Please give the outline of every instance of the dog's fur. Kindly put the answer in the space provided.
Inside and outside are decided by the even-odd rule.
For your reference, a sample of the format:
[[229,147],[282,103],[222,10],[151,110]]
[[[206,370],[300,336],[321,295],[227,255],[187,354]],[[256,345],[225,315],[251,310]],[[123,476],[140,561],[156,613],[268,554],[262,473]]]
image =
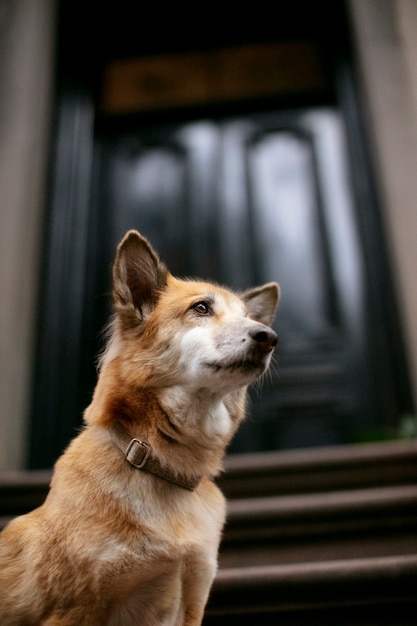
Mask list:
[[[267,369],[277,337],[270,328],[278,300],[278,284],[271,283],[238,295],[210,283],[174,279],[145,238],[131,230],[119,245],[113,271],[114,316],[107,348],[101,358],[99,378],[93,399],[85,414],[86,427],[57,462],[48,497],[41,507],[12,521],[0,536],[0,626],[60,625],[125,626],[172,626],[200,624],[217,565],[217,552],[225,516],[225,501],[212,479],[220,470],[225,449],[244,414],[246,387]],[[147,441],[161,464],[180,475],[202,478],[194,492],[130,465],[112,440],[111,429],[115,423],[122,423],[134,437]]]

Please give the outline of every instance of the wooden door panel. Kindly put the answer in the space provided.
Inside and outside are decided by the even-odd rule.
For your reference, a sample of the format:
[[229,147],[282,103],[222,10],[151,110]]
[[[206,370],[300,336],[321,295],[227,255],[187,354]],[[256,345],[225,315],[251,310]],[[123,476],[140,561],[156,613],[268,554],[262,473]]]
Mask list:
[[109,252],[127,229],[135,227],[141,230],[158,250],[172,272],[178,275],[191,274],[209,278],[220,273],[216,246],[216,214],[218,206],[215,196],[216,161],[218,153],[218,129],[212,124],[203,122],[156,130],[144,130],[138,133],[122,134],[108,149],[109,157],[105,165],[104,195],[111,198],[108,202]]

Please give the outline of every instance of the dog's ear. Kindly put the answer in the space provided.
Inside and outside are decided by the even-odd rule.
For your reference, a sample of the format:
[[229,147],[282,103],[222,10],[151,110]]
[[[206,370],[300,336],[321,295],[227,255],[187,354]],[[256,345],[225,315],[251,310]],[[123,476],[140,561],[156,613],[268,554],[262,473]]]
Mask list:
[[116,310],[120,312],[135,312],[136,323],[138,312],[142,320],[154,307],[160,291],[166,284],[167,270],[148,241],[136,231],[130,230],[125,236],[118,246],[116,257],[113,268],[113,297]]
[[259,287],[248,290],[241,295],[242,300],[245,302],[248,312],[250,318],[266,325],[271,326],[274,320],[280,296],[280,289],[278,283],[272,282]]

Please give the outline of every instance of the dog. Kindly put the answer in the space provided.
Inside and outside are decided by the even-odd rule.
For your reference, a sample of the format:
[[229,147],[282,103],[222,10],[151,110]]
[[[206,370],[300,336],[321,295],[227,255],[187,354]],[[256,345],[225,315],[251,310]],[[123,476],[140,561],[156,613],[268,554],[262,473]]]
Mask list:
[[11,521],[0,535],[0,626],[195,626],[201,624],[210,589],[216,573],[218,549],[225,518],[225,499],[213,479],[220,472],[225,449],[245,414],[246,388],[267,370],[278,337],[271,328],[279,297],[279,286],[273,282],[238,294],[209,282],[177,279],[169,272],[147,239],[136,231],[129,231],[118,246],[113,268],[114,315],[109,326],[107,345],[100,359],[98,380],[90,406],[85,410],[83,428],[56,463],[50,489],[43,506]]

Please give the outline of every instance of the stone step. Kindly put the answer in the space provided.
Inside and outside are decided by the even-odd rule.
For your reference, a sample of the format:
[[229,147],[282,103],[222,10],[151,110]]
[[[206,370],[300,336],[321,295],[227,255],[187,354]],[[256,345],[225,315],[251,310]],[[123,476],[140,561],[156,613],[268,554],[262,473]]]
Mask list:
[[417,484],[417,439],[408,441],[394,441],[378,443],[353,445],[236,455],[225,457],[225,473],[217,482],[228,499],[331,491],[395,485]]
[[417,485],[402,486],[287,496],[277,496],[231,500],[228,504],[228,516],[220,551],[220,567],[248,566],[276,563],[291,563],[317,560],[321,561],[356,556],[384,556],[417,553]]
[[291,565],[274,565],[254,567],[228,568],[220,570],[213,586],[204,621],[204,626],[237,624],[241,626],[257,624],[264,626],[316,625],[325,626],[411,626],[416,624],[417,594],[417,555],[388,557],[352,559]]

